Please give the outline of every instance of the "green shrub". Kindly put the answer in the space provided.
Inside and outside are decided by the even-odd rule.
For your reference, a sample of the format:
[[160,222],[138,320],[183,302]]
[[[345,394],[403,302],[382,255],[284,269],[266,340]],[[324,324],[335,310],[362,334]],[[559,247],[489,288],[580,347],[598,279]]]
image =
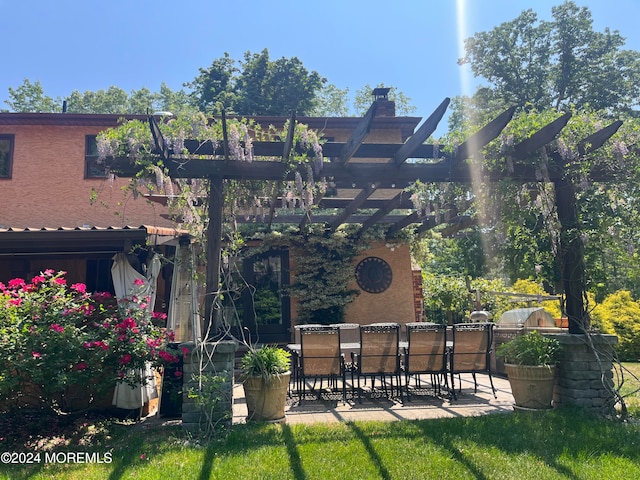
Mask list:
[[634,300],[629,291],[624,290],[613,293],[607,296],[603,302],[595,307],[591,313],[592,325],[599,328],[603,333],[614,334],[618,336],[619,341],[617,349],[620,361],[631,361],[636,362],[640,360],[640,303]]
[[141,374],[148,361],[155,366],[179,361],[164,349],[171,336],[152,323],[157,314],[152,314],[147,307],[148,298],[134,295],[118,302],[107,293],[88,294],[84,284],[79,283],[68,286],[63,272],[46,271],[27,282],[18,278],[10,280],[7,285],[0,282],[0,405],[36,404],[60,410],[65,410],[65,399],[68,392],[80,390],[87,391],[87,387],[99,392],[113,388],[117,382],[143,383],[147,380]]

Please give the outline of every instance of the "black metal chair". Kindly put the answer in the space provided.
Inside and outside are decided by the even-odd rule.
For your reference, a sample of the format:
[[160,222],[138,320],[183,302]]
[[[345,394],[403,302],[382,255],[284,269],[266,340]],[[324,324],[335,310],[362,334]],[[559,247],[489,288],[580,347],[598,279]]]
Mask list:
[[421,387],[421,376],[425,374],[430,375],[433,388],[435,394],[440,394],[442,382],[448,389],[447,370],[447,332],[446,325],[419,322],[406,324],[407,338],[407,346],[404,352],[403,368],[405,376],[405,386],[408,400],[410,397],[410,378],[414,377],[417,387]]
[[353,385],[353,374],[357,375],[357,386],[359,402],[362,402],[362,390],[360,381],[362,377],[372,379],[372,393],[375,389],[375,378],[379,376],[386,395],[391,398],[387,391],[385,377],[391,377],[391,395],[394,389],[393,378],[395,378],[398,395],[402,397],[400,378],[401,373],[399,343],[399,323],[379,323],[360,326],[360,353],[353,354],[352,383]]
[[471,373],[474,381],[474,392],[477,393],[477,384],[476,373],[488,374],[494,397],[498,398],[493,383],[491,369],[491,357],[493,338],[493,330],[494,324],[490,322],[484,323],[468,323],[454,324],[452,328],[452,336],[453,344],[449,353],[449,370],[451,377],[451,387],[454,399],[457,398],[455,391],[454,375],[459,374],[460,391],[462,390],[460,373]]
[[313,379],[312,391],[317,380],[321,379],[320,388],[322,388],[322,379],[327,379],[330,386],[336,386],[339,378],[342,382],[341,386],[343,402],[346,402],[346,382],[344,358],[340,349],[340,329],[335,326],[308,326],[300,330],[300,352],[298,356],[299,392],[299,399],[302,400],[306,394],[307,380]]

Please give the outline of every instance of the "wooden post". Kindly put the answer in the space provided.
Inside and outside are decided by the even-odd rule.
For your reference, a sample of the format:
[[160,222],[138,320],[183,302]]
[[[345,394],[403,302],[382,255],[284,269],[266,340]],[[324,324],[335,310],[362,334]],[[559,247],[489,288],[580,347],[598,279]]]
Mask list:
[[589,325],[584,303],[584,295],[586,290],[585,281],[584,247],[580,233],[579,223],[577,218],[575,189],[570,180],[563,178],[554,181],[556,202],[558,217],[561,225],[560,246],[562,283],[566,299],[565,305],[569,327],[569,333],[576,334],[583,334]]
[[224,196],[223,193],[223,180],[221,176],[210,177],[208,212],[208,223],[206,235],[206,278],[205,301],[204,334],[205,340],[214,339],[219,335],[219,316],[216,310],[216,304],[219,294],[221,249],[222,239],[222,227]]

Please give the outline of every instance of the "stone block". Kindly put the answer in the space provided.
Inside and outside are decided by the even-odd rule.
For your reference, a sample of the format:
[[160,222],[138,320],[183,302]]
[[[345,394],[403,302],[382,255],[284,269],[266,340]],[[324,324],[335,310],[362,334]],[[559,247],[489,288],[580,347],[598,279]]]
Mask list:
[[568,389],[581,390],[587,390],[590,386],[590,382],[587,380],[572,380],[574,379],[560,377],[558,381],[558,385]]
[[589,366],[589,362],[583,361],[566,360],[568,361],[558,363],[560,364],[558,369],[561,375],[571,375],[575,372],[579,372],[586,371],[590,370]]
[[567,372],[566,378],[576,381],[581,380],[599,380],[601,377],[601,373],[597,371],[587,370],[577,370],[575,371]]

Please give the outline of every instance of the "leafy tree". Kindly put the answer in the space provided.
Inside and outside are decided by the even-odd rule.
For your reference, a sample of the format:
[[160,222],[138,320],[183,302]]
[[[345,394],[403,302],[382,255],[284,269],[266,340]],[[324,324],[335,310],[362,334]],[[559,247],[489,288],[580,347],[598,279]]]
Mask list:
[[10,108],[11,111],[18,112],[62,112],[62,102],[59,97],[55,99],[44,94],[44,90],[39,80],[32,83],[27,79],[24,79],[23,85],[15,89],[9,87],[8,91],[9,99],[4,101]]
[[349,105],[348,88],[342,90],[333,84],[325,84],[318,93],[316,105],[310,113],[312,116],[327,117],[345,117],[350,115],[351,111]]
[[[396,87],[391,87],[387,86],[386,88],[390,88],[388,96],[389,100],[394,101],[395,105],[396,115],[399,116],[408,115],[416,111],[416,107],[411,104],[411,99],[405,96],[403,92],[399,91]],[[376,87],[372,87],[369,83],[356,91],[356,95],[354,101],[355,110],[357,115],[363,115],[369,108],[372,102],[371,95],[374,88],[385,88],[384,83],[380,83]]]
[[234,61],[226,51],[222,57],[214,60],[211,66],[207,69],[199,68],[200,74],[191,82],[184,85],[191,89],[190,97],[191,103],[201,111],[205,112],[227,110],[232,109],[236,101],[236,96],[234,92],[235,78],[239,70]]
[[145,113],[143,112],[129,112],[129,99],[128,95],[124,90],[117,87],[112,86],[105,90],[99,90],[95,92],[89,91],[82,93],[76,90],[71,93],[67,100],[67,111],[74,113],[102,113],[111,114],[134,113]]
[[[146,114],[158,111],[169,111],[176,114],[189,107],[188,96],[183,90],[174,92],[163,82],[159,93],[155,93],[144,87],[139,90],[134,90],[129,94],[119,87],[111,86],[107,90],[89,91],[81,92],[75,89],[67,98],[67,112],[74,113],[115,114]],[[10,99],[5,101],[14,112],[62,112],[62,102],[60,98],[55,99],[45,95],[42,86],[39,81],[32,83],[26,78],[23,85],[15,89],[9,87],[9,95]]]
[[531,106],[540,110],[551,108],[558,110],[573,106],[579,109],[589,106],[597,110],[606,110],[610,112],[627,112],[638,106],[638,99],[640,95],[640,53],[622,48],[626,40],[616,31],[597,32],[593,30],[591,11],[585,7],[579,7],[571,0],[551,9],[553,21],[538,21],[537,15],[530,9],[523,12],[514,20],[502,24],[487,32],[481,32],[465,40],[465,56],[459,60],[459,64],[469,64],[475,76],[487,79],[492,86],[479,91],[485,102],[492,97],[507,105]]
[[259,53],[246,52],[243,60],[238,64],[226,53],[220,58],[215,60],[208,69],[200,69],[200,75],[185,86],[192,88],[191,101],[203,112],[217,112],[223,109],[241,115],[276,115],[287,116],[293,110],[302,115],[310,113],[318,101],[316,97],[326,80],[316,72],[309,72],[297,57],[288,58],[283,57],[274,61],[270,59],[268,50],[264,49]]

